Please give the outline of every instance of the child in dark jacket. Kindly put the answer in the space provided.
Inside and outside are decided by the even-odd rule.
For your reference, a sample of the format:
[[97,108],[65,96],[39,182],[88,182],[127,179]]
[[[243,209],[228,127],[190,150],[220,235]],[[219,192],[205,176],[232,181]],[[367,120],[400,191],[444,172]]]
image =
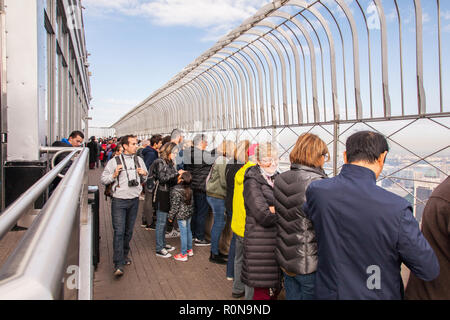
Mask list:
[[192,235],[190,225],[193,212],[193,192],[190,186],[192,178],[192,175],[186,171],[178,176],[178,184],[170,190],[170,209],[168,217],[169,222],[173,221],[176,216],[180,231],[181,251],[182,252],[174,256],[174,259],[180,261],[187,261],[189,256],[193,256],[192,243]]

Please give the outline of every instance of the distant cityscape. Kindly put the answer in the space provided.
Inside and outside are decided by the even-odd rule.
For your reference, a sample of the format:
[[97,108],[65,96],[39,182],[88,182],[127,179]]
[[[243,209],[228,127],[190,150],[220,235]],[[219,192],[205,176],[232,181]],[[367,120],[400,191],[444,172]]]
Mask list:
[[[421,223],[424,208],[426,203],[434,189],[450,175],[450,156],[437,156],[428,158],[424,161],[417,162],[418,158],[412,155],[389,154],[382,173],[376,184],[406,199],[412,206],[414,215],[417,221]],[[285,171],[289,169],[289,155],[287,152],[280,160],[280,170]],[[325,168],[326,173],[331,177],[332,175],[331,161]],[[342,157],[338,163],[338,167],[343,166]]]

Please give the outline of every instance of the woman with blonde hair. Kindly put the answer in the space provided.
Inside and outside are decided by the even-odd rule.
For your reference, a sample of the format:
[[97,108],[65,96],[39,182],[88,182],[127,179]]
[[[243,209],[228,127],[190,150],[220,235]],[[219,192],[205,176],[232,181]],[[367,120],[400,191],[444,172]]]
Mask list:
[[219,146],[216,151],[219,156],[216,158],[206,182],[206,191],[208,203],[212,209],[214,217],[214,221],[211,232],[211,254],[209,260],[214,263],[222,264],[226,264],[227,256],[219,252],[219,242],[221,234],[225,226],[225,202],[227,187],[225,172],[226,166],[229,159],[234,156],[236,148],[235,143],[225,139]]
[[317,243],[314,229],[311,221],[307,218],[302,210],[302,206],[306,201],[306,190],[312,181],[323,179],[327,177],[323,169],[324,164],[329,158],[329,153],[326,143],[316,135],[309,133],[300,135],[290,155],[291,167],[289,171],[283,173],[276,179],[274,189],[275,207],[278,218],[277,223],[278,227],[277,244],[275,252],[277,260],[284,274],[284,280],[287,300],[303,300],[314,299],[314,285],[318,259],[317,254]]

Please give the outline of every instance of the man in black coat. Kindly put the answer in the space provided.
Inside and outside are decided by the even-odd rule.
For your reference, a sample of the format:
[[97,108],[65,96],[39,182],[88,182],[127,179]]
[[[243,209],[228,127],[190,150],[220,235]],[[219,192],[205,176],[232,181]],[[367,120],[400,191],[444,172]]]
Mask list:
[[[144,207],[142,217],[142,222],[141,226],[146,228],[148,230],[154,230],[156,227],[156,210],[154,207],[152,199],[153,199],[153,193],[148,190],[144,188],[145,192],[145,196]],[[150,145],[146,146],[142,151],[143,158],[148,172],[150,173],[150,167],[159,156],[159,150],[162,146],[162,135],[157,134],[150,137]]]
[[212,244],[205,239],[205,229],[206,217],[208,213],[209,207],[206,197],[206,179],[210,171],[215,159],[211,155],[211,153],[205,150],[208,145],[205,134],[198,134],[193,139],[194,146],[184,154],[184,169],[190,172],[192,176],[191,188],[193,189],[194,197],[194,213],[191,222],[191,229],[193,233],[194,244],[197,246],[208,246]]
[[89,149],[89,169],[94,169],[95,167],[95,163],[97,162],[98,154],[98,144],[97,144],[95,136],[93,136],[90,138],[90,142],[86,145]]

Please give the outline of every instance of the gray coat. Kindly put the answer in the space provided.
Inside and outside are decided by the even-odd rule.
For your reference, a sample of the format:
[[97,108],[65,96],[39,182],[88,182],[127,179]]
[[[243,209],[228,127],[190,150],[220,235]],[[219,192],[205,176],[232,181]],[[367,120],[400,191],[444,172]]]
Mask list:
[[[133,199],[139,196],[142,191],[142,187],[141,183],[147,181],[147,176],[141,176],[137,174],[137,170],[134,159],[135,155],[122,154],[120,157],[120,160],[123,166],[123,161],[124,159],[127,170],[125,171],[125,165],[117,178],[113,178],[113,175],[117,167],[117,162],[114,156],[107,164],[101,176],[101,183],[105,185],[112,183],[114,183],[112,188],[113,192],[113,197],[121,199]],[[136,179],[139,183],[139,186],[129,187],[127,181]],[[139,163],[140,168],[146,170],[145,164],[141,157],[136,157],[136,159]],[[126,172],[126,171],[128,172],[128,178]]]
[[305,215],[301,208],[306,200],[305,194],[307,188],[312,181],[326,178],[326,174],[320,169],[297,164],[292,164],[290,170],[281,174],[276,178],[274,187],[275,207],[278,218],[277,223],[277,245],[275,251],[276,258],[281,268],[291,274],[309,274],[316,271],[318,259],[317,254],[317,243],[314,229],[312,223]]

